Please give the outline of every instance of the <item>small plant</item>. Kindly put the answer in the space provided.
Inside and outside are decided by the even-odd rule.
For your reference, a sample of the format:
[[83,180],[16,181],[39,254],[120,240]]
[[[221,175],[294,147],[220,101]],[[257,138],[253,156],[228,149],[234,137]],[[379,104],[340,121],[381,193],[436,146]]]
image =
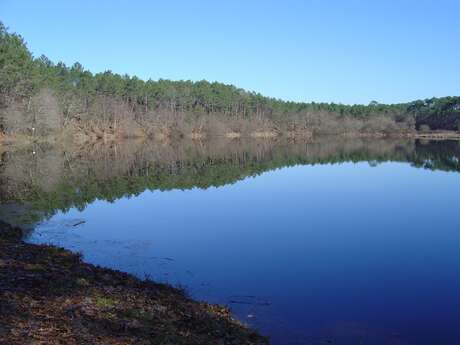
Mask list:
[[78,285],[82,287],[86,287],[90,285],[88,281],[86,279],[82,278],[78,278],[76,282],[77,284]]
[[95,301],[96,306],[102,308],[110,308],[115,306],[116,305],[116,301],[110,298],[104,297],[97,297]]

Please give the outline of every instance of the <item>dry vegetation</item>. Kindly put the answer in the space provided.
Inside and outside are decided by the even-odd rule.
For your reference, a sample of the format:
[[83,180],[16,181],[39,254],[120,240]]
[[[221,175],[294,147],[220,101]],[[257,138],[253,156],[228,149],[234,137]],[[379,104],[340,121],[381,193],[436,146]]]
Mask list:
[[[8,130],[7,135],[8,141],[30,141],[56,140],[71,140],[78,143],[93,142],[97,140],[112,141],[124,138],[134,138],[175,139],[185,137],[197,140],[219,137],[235,138],[248,137],[269,139],[283,136],[290,138],[311,138],[314,134],[321,135],[371,136],[377,137],[396,136],[409,136],[415,134],[414,125],[411,121],[395,122],[386,116],[375,115],[372,119],[352,118],[345,118],[333,113],[325,111],[307,112],[302,115],[292,116],[287,120],[279,120],[262,116],[245,117],[241,116],[228,117],[215,114],[191,113],[178,111],[133,109],[111,97],[97,97],[86,110],[67,118],[60,110],[58,103],[51,90],[44,90],[32,99],[30,105],[13,103],[3,111],[3,118]],[[73,107],[75,112],[79,107]]]
[[33,57],[21,36],[11,33],[0,21],[0,131],[13,139],[24,138],[34,141],[50,136],[75,139],[80,142],[100,140],[110,141],[130,137],[153,137],[163,139],[167,138],[186,137],[201,140],[212,136],[272,138],[277,136],[298,137],[310,137],[316,134],[367,136],[403,136],[414,135],[416,131],[427,132],[434,130],[460,131],[460,97],[448,97],[427,99],[403,104],[383,104],[373,101],[366,105],[348,105],[332,103],[310,103],[285,101],[217,82],[199,81],[142,80],[134,76],[116,74],[110,71],[93,74],[77,62],[70,67],[61,62],[56,64],[45,56]]
[[127,274],[82,263],[79,256],[68,251],[51,246],[24,244],[21,240],[21,231],[0,222],[0,343],[7,345],[48,344],[100,344],[211,345],[236,345],[267,344],[267,340],[233,319],[228,309],[217,305],[196,302],[186,297],[183,291],[150,281],[142,281]]
[[262,117],[239,117],[213,116],[201,113],[192,113],[163,110],[148,111],[142,110],[134,110],[116,99],[107,97],[97,97],[87,109],[78,112],[79,107],[70,107],[78,113],[66,118],[63,113],[56,98],[51,90],[47,89],[40,92],[27,103],[12,103],[2,111],[2,117],[5,125],[7,141],[12,142],[27,142],[48,140],[71,140],[78,143],[93,142],[97,140],[110,141],[126,138],[134,138],[175,139],[185,137],[197,140],[201,140],[213,137],[239,138],[243,137],[272,138],[284,135],[291,137],[302,137],[307,138],[312,136],[312,130],[299,123],[293,123],[288,126],[277,124],[273,121]]

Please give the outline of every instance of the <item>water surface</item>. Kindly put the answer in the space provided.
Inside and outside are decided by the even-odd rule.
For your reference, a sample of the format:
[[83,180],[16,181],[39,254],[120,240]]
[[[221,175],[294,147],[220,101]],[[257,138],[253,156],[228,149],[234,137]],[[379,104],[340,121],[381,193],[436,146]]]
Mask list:
[[237,317],[270,336],[273,344],[458,344],[460,339],[460,221],[458,210],[460,190],[460,147],[457,142],[437,142],[349,140],[334,141],[329,139],[310,143],[224,142],[213,143],[137,144],[65,151],[55,148],[43,148],[31,158],[30,152],[7,153],[0,175],[10,187],[2,189],[3,206],[24,208],[35,225],[27,240],[36,243],[53,243],[82,253],[86,261],[185,287],[193,298],[229,305]]

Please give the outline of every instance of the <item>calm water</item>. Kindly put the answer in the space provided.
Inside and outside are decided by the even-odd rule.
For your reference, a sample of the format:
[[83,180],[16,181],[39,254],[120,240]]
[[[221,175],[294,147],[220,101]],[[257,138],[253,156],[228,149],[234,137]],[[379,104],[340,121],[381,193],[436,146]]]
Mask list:
[[[92,152],[64,152],[49,148],[31,160],[28,152],[8,154],[2,177],[9,179],[9,208],[15,196],[34,186],[35,200],[21,201],[40,220],[27,240],[36,243],[51,243],[82,252],[86,261],[126,271],[140,276],[184,286],[194,298],[229,305],[237,317],[270,336],[272,344],[460,344],[460,146],[457,142],[425,143],[409,141],[357,141],[333,142],[329,141],[314,143],[254,143],[162,146],[136,145],[132,148],[116,147],[96,149]],[[32,170],[33,182],[27,175]]]

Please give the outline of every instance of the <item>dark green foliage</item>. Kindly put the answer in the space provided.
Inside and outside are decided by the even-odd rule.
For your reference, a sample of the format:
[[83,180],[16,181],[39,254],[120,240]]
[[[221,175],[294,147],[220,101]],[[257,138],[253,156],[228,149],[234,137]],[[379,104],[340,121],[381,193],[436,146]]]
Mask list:
[[417,120],[417,127],[425,125],[429,126],[433,130],[439,129],[456,130],[460,130],[460,97],[446,97],[442,98],[433,98],[422,101],[415,101],[408,105],[408,112],[414,114]]
[[[76,63],[69,67],[61,62],[55,64],[44,56],[34,59],[20,36],[8,32],[0,22],[0,89],[1,103],[5,105],[14,100],[28,100],[38,89],[49,88],[58,98],[62,113],[65,118],[79,117],[82,113],[90,113],[90,117],[105,117],[109,98],[129,110],[135,118],[148,118],[149,114],[159,112],[197,114],[211,114],[239,119],[244,118],[269,119],[273,124],[314,129],[320,128],[335,127],[330,133],[341,127],[336,124],[347,119],[360,120],[361,124],[349,123],[346,130],[394,132],[412,130],[415,123],[417,128],[424,124],[434,129],[444,129],[457,130],[460,125],[460,97],[437,98],[405,104],[386,105],[373,101],[368,105],[347,105],[331,103],[316,103],[288,102],[273,98],[265,97],[258,93],[246,91],[233,86],[215,82],[197,81],[141,80],[135,76],[121,75],[109,71],[93,74],[83,68],[81,64]],[[94,112],[88,110],[95,104],[102,104]],[[326,117],[333,116],[333,124]]]
[[8,33],[4,25],[0,21],[0,105],[4,105],[18,99],[29,96],[34,91],[36,78],[34,66],[34,61],[31,54],[28,50],[21,36]]

